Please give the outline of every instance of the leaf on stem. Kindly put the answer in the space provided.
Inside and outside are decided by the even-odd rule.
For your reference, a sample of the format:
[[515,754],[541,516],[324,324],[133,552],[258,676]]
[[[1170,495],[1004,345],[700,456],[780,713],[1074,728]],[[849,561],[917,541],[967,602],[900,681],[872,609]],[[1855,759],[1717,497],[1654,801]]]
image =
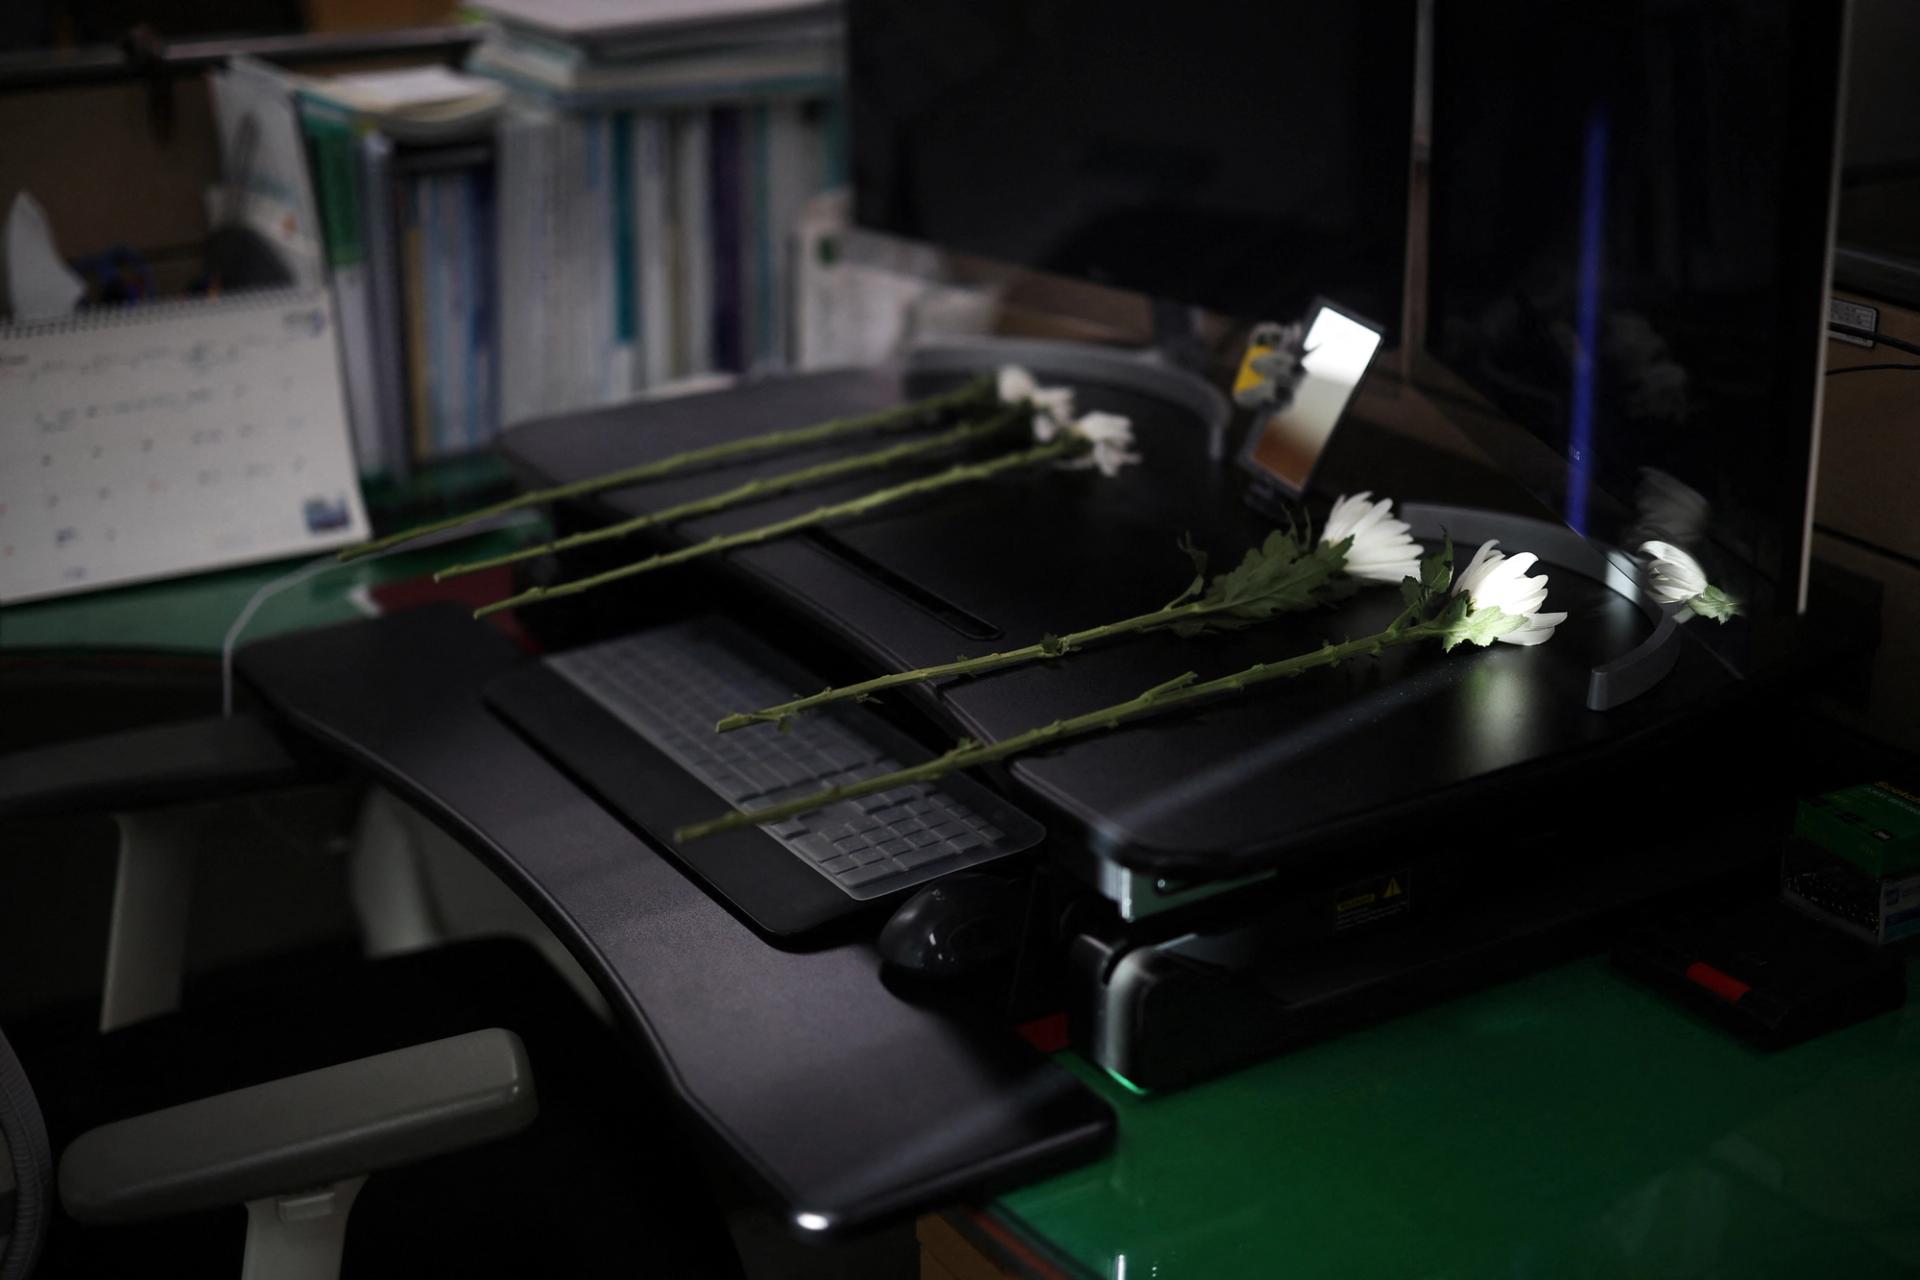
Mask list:
[[1421,558],[1421,586],[1430,597],[1446,593],[1451,587],[1453,554],[1451,541],[1449,535],[1444,538],[1442,549]]
[[1186,588],[1178,595],[1168,602],[1164,608],[1171,609],[1199,596],[1205,591],[1207,580],[1208,554],[1193,541],[1190,532],[1183,532],[1177,544],[1179,548],[1190,560],[1195,571],[1195,576]]
[[[1212,579],[1198,601],[1207,608],[1202,616],[1187,619],[1171,627],[1177,635],[1189,636],[1216,629],[1239,629],[1282,612],[1301,610],[1347,593],[1352,588],[1338,575],[1350,541],[1311,547],[1296,529],[1275,529],[1259,547],[1248,550],[1235,568]],[[1192,587],[1181,599],[1192,597]]]
[[1687,608],[1700,617],[1714,620],[1723,625],[1740,614],[1740,606],[1736,600],[1719,587],[1708,584],[1706,588],[1685,602]]
[[1438,620],[1443,650],[1450,652],[1463,642],[1482,647],[1490,645],[1501,636],[1517,630],[1527,622],[1524,617],[1509,614],[1493,606],[1473,607],[1470,596],[1464,593],[1453,597]]

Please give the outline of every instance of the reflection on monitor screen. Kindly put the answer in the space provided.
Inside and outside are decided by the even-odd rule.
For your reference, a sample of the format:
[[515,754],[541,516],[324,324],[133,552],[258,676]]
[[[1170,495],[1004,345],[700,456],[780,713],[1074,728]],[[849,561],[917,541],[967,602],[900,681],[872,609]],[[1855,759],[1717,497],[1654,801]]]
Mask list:
[[848,0],[848,75],[857,220],[865,227],[1019,265],[1140,291],[1246,318],[1302,314],[1322,294],[1389,323],[1398,319],[1404,270],[1416,26],[1413,0],[1371,0],[1364,4],[1247,3],[1233,0]]
[[1242,453],[1242,464],[1296,496],[1303,494],[1324,449],[1381,342],[1380,332],[1327,306],[1321,306],[1308,328],[1301,364],[1303,375],[1287,403],[1255,424]]
[[1793,613],[1802,601],[1827,280],[1843,7],[1824,0],[1637,0],[1562,6],[1523,0],[1483,0],[1434,8],[1429,335],[1441,380],[1478,442],[1580,532],[1632,552],[1651,539],[1679,546],[1759,616]]

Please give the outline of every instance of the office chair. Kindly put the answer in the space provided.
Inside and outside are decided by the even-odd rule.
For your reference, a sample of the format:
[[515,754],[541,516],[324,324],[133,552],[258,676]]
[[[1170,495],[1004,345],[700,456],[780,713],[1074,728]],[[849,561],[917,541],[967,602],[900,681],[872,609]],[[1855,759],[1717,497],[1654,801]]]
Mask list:
[[[144,729],[0,757],[0,818],[110,811],[122,830],[97,1036],[70,1027],[64,1039],[16,1024],[15,1041],[38,1079],[38,1101],[11,1049],[0,1072],[0,1200],[0,1278],[24,1277],[50,1229],[42,1275],[104,1272],[146,1247],[155,1266],[191,1268],[241,1242],[220,1217],[247,1205],[244,1274],[251,1280],[324,1280],[345,1264],[347,1275],[411,1275],[440,1264],[495,1273],[596,1274],[630,1266],[637,1235],[655,1275],[715,1277],[740,1274],[724,1225],[656,1093],[635,1086],[635,1074],[614,1033],[525,942],[475,939],[320,971],[249,973],[249,989],[180,1007],[187,899],[203,827],[196,806],[327,778],[339,767],[297,756],[271,729],[245,716]],[[543,1122],[529,1127],[535,1106],[524,1039],[541,1065]],[[51,1145],[63,1145],[56,1190]],[[345,1238],[348,1210],[360,1225]]]
[[[517,1036],[498,1028],[473,1032],[235,1090],[94,1128],[70,1143],[59,1163],[58,1196],[73,1219],[86,1224],[130,1223],[229,1204],[245,1204],[247,1211],[243,1280],[331,1280],[339,1274],[348,1216],[361,1185],[376,1172],[511,1135],[532,1123],[538,1109],[526,1053]],[[11,1218],[0,1218],[0,1280],[26,1280],[38,1259],[51,1209],[53,1178],[48,1138],[32,1088],[5,1037],[0,1032],[0,1138],[14,1185]]]

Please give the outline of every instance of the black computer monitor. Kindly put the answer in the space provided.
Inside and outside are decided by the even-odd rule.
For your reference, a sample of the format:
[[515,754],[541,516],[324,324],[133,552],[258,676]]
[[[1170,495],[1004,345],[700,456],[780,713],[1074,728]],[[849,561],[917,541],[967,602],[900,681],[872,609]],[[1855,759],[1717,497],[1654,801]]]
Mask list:
[[1546,4],[1533,0],[1437,0],[1433,10],[1428,330],[1429,382],[1495,457],[1582,533],[1631,551],[1652,538],[1681,543],[1758,618],[1804,609],[1835,176],[1836,133],[1846,6],[1830,0],[1609,0]]
[[1414,0],[1313,4],[1283,0],[848,0],[849,81],[856,218],[863,226],[1045,271],[1072,275],[1253,319],[1297,318],[1317,294],[1384,325],[1398,325],[1403,284],[1416,25]]

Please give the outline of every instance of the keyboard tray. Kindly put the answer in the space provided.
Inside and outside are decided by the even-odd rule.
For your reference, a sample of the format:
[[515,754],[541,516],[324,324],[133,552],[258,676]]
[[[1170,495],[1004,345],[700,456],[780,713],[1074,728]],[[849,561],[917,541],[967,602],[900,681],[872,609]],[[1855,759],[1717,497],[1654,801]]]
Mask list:
[[[589,646],[523,666],[490,683],[486,702],[569,774],[766,934],[793,939],[876,904],[897,902],[907,891],[942,875],[1030,848],[1045,836],[1039,823],[975,781],[956,775],[933,784],[931,796],[867,800],[867,811],[837,814],[807,830],[790,823],[726,833],[681,846],[671,838],[674,828],[723,812],[731,801],[718,792],[729,780],[702,781],[687,766],[714,775],[700,734],[674,733],[646,706],[592,676],[608,669],[606,646]],[[614,640],[613,656],[706,655],[732,684],[747,675],[743,661],[782,693],[817,690],[826,683],[721,619],[701,619],[639,634],[624,649]],[[933,754],[864,707],[842,704],[814,720],[874,758],[911,765]],[[908,847],[877,824],[890,820],[910,828],[918,817],[928,822],[920,843]],[[770,726],[714,736],[731,748],[773,731]],[[823,837],[852,849],[860,862],[819,845]],[[909,802],[934,805],[935,812],[907,814]],[[742,801],[750,809],[773,801],[764,796]],[[735,779],[731,791],[752,788]]]

